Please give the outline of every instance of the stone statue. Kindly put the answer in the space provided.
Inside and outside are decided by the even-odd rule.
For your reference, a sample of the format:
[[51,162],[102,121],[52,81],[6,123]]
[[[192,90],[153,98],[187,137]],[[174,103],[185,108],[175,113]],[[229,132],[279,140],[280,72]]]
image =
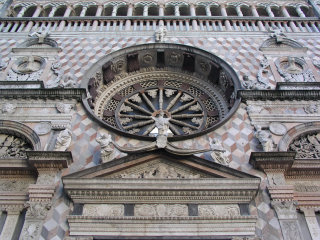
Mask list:
[[69,146],[70,146],[71,142],[71,138],[72,134],[71,130],[67,129],[66,129],[62,131],[58,135],[56,143],[54,150],[55,151],[66,151]]
[[210,147],[212,151],[211,156],[213,159],[215,161],[220,164],[224,165],[228,165],[230,161],[228,157],[227,156],[228,154],[226,150],[224,149],[220,140],[212,138],[209,138],[209,141]]
[[286,35],[284,34],[282,29],[275,26],[271,27],[273,28],[269,28],[270,36],[271,38],[275,38],[276,42],[278,43],[282,43],[283,41],[286,37]]
[[258,77],[258,81],[252,80],[246,75],[244,75],[243,78],[243,86],[245,89],[256,90],[269,89],[271,88],[267,82],[263,81],[263,78],[259,77],[261,76],[256,76]]
[[256,125],[258,126],[254,127],[256,128],[255,136],[257,137],[260,142],[264,151],[267,152],[273,151],[274,147],[274,143],[273,142],[272,137],[269,131],[265,130],[262,130],[261,126]]
[[76,87],[76,81],[73,77],[69,76],[65,76],[61,78],[59,85],[59,87],[66,88],[72,88]]
[[158,117],[153,117],[152,115],[152,118],[155,122],[155,124],[158,130],[158,135],[163,135],[168,136],[169,128],[169,121],[171,118],[172,117],[166,118],[164,117],[164,113],[161,109]]
[[155,38],[156,42],[164,42],[165,38],[166,34],[167,36],[167,31],[166,27],[162,26],[160,26],[158,30],[156,30],[155,34]]
[[96,138],[96,141],[100,144],[101,150],[101,159],[103,163],[109,162],[109,161],[113,160],[114,156],[114,149],[112,148],[113,142],[111,135],[107,134],[102,134]]
[[47,28],[44,26],[43,25],[40,29],[31,31],[30,32],[28,36],[30,37],[34,37],[38,38],[38,43],[44,43],[44,39],[48,37],[49,36],[49,32]]

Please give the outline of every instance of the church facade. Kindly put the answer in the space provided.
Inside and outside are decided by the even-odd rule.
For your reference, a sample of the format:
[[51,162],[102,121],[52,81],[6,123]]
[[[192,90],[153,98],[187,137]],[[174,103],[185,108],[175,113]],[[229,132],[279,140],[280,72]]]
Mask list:
[[96,0],[90,1],[0,0],[0,240],[24,240],[39,239],[54,240],[143,239],[282,240],[320,240],[320,2],[315,0],[241,1],[224,0],[210,1],[148,1]]

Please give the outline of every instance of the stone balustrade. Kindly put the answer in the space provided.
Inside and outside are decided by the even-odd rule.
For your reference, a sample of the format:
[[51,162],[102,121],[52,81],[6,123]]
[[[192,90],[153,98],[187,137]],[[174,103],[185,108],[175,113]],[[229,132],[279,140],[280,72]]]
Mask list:
[[285,18],[281,17],[277,18],[245,17],[225,17],[219,16],[201,17],[171,16],[139,17],[135,16],[125,17],[118,17],[88,17],[52,18],[2,18],[0,22],[0,32],[12,33],[23,32],[29,32],[32,28],[36,29],[45,26],[51,32],[86,32],[141,31],[154,31],[160,26],[165,26],[168,31],[190,31],[213,32],[253,32],[266,31],[273,27],[277,27],[288,33],[293,32],[315,33],[320,32],[320,20],[317,18]]

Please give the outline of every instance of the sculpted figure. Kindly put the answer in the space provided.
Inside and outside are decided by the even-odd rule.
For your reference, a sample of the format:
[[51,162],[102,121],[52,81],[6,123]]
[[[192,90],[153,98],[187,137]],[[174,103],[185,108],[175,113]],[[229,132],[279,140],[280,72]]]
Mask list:
[[72,133],[69,129],[64,129],[66,130],[61,131],[58,136],[57,139],[56,144],[54,150],[57,151],[66,151],[66,149],[70,146],[71,142],[71,139]]
[[158,30],[156,30],[155,34],[155,38],[156,42],[164,42],[165,36],[167,35],[167,31],[166,27],[162,26],[160,26]]
[[172,117],[166,118],[164,116],[164,112],[161,110],[158,117],[153,117],[152,115],[152,118],[155,122],[155,124],[158,129],[158,135],[168,135],[169,127],[169,122],[171,118]]
[[256,126],[257,132],[256,130],[255,136],[257,137],[261,144],[264,151],[267,152],[273,151],[273,142],[272,137],[269,131],[265,130],[262,130],[261,126]]
[[209,138],[209,141],[210,147],[212,151],[211,156],[217,163],[224,165],[228,165],[230,161],[228,157],[227,156],[227,152],[222,146],[221,141],[217,139]]
[[60,82],[59,87],[66,88],[72,88],[76,87],[76,83],[75,79],[70,76],[65,76],[61,78]]
[[38,38],[38,43],[43,43],[45,38],[47,38],[49,36],[49,32],[47,28],[44,26],[43,26],[37,30],[34,30],[29,33],[30,38],[31,37],[35,37]]
[[111,136],[112,135],[106,134],[102,134],[96,138],[96,141],[100,144],[101,150],[101,159],[103,163],[108,162],[112,160],[113,160],[114,156],[114,149],[112,148],[113,142]]
[[271,38],[275,38],[277,43],[279,43],[283,42],[283,41],[286,37],[287,36],[283,33],[282,29],[275,26],[271,27],[273,28],[269,28],[270,36]]

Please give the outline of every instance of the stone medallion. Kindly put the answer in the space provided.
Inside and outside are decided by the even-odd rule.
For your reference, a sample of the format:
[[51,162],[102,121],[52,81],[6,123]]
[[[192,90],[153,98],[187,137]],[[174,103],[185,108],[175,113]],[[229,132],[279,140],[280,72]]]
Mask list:
[[37,124],[36,124],[34,128],[34,131],[39,135],[44,135],[49,133],[51,129],[51,124],[47,122],[41,122]]
[[280,123],[274,122],[270,124],[269,127],[269,128],[271,132],[272,133],[276,135],[282,136],[283,135],[287,132],[287,130],[286,126]]

